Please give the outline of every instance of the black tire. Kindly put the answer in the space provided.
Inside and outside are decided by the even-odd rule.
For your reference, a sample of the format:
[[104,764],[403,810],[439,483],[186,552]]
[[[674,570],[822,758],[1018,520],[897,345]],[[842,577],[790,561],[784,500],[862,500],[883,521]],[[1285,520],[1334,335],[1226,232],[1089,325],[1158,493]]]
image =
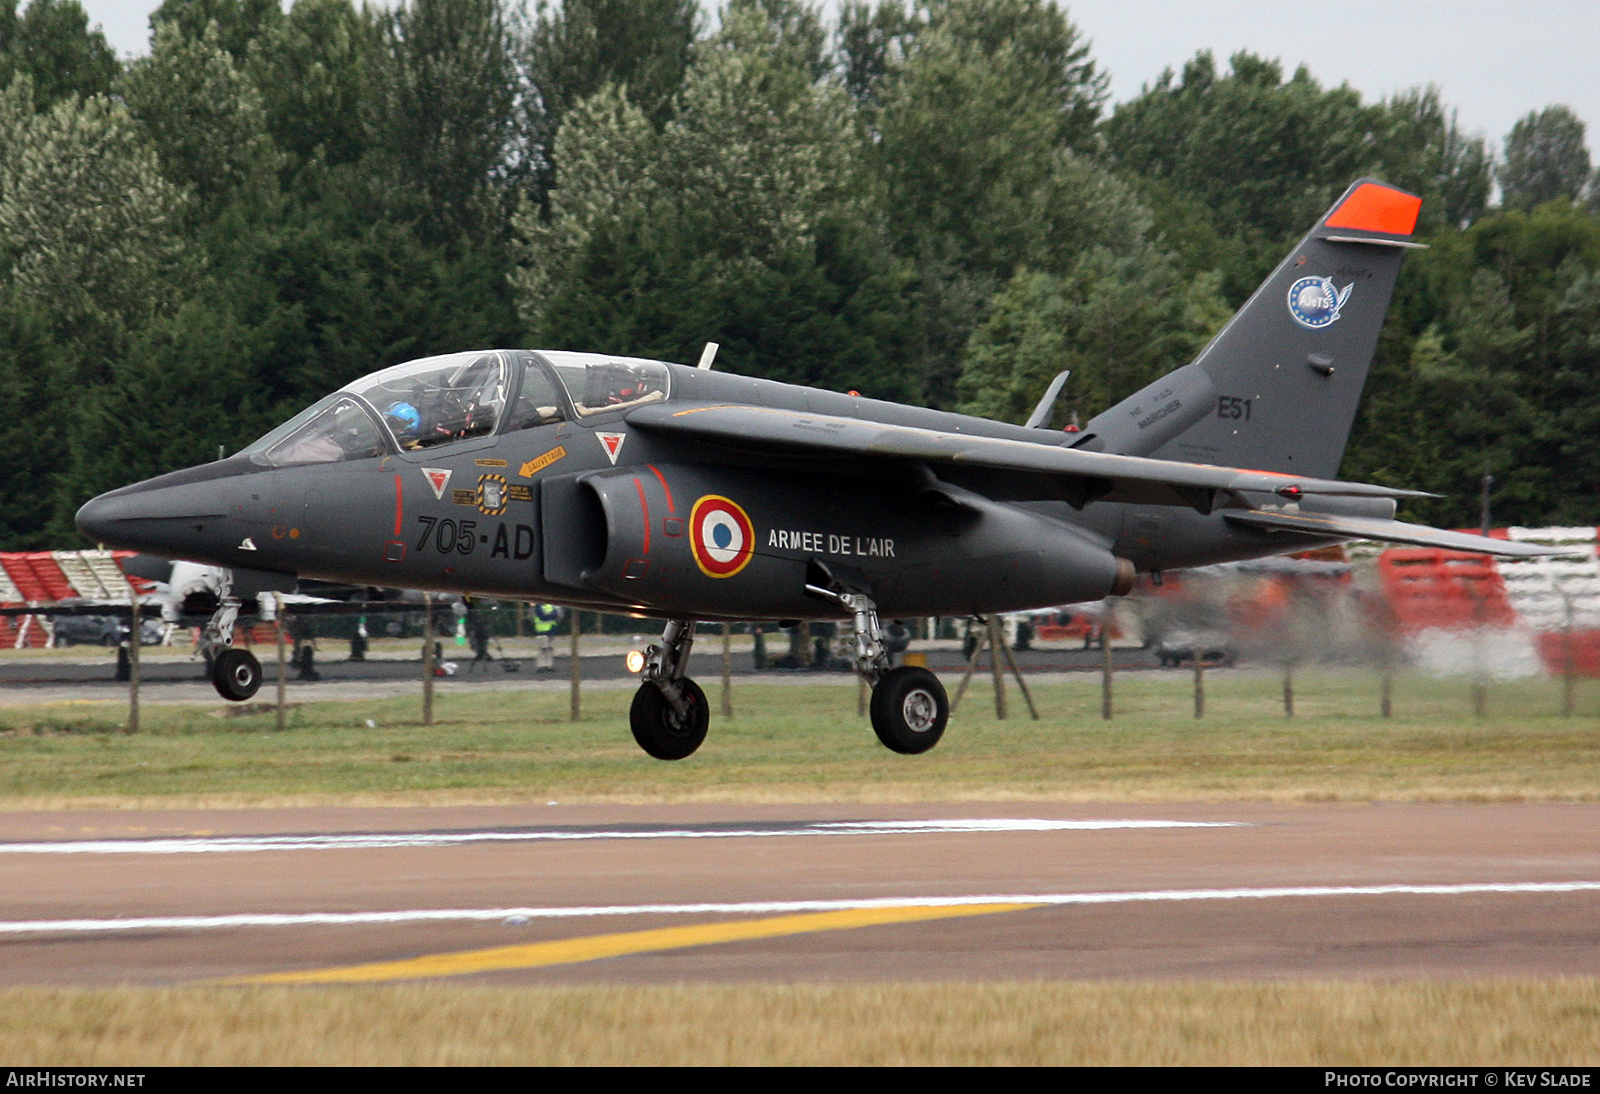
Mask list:
[[211,677],[214,686],[220,695],[229,701],[242,702],[256,695],[262,680],[261,667],[256,657],[245,649],[227,648],[216,655],[213,661]]
[[941,738],[948,722],[949,704],[945,689],[935,674],[922,667],[902,666],[884,674],[873,689],[870,710],[872,726],[879,740],[890,750],[903,754],[920,754],[934,747]]
[[686,716],[678,713],[655,684],[646,682],[637,690],[630,712],[630,723],[634,739],[647,754],[659,760],[678,760],[692,755],[704,741],[709,723],[709,709],[704,692],[692,679],[684,678],[679,683],[688,711]]

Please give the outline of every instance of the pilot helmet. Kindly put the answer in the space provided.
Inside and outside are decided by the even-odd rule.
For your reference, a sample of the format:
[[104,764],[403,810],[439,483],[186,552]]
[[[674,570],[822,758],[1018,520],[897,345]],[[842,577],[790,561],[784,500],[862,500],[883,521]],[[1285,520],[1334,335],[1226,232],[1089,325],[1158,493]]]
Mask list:
[[386,419],[392,428],[398,433],[414,433],[419,429],[421,422],[421,416],[417,409],[409,403],[404,401],[397,401],[386,408],[384,413]]

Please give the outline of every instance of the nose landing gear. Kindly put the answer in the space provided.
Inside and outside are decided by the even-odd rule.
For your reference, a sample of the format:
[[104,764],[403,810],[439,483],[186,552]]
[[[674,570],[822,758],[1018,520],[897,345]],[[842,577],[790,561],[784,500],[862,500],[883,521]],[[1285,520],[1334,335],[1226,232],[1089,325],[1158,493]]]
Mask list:
[[219,605],[201,632],[200,651],[210,665],[210,677],[214,687],[223,698],[235,702],[247,701],[258,692],[262,679],[262,671],[258,659],[249,651],[233,647],[233,630],[241,605],[240,599],[231,596],[230,586],[224,583]]
[[665,627],[661,643],[648,648],[641,674],[643,680],[630,709],[630,726],[636,741],[646,753],[657,759],[674,760],[685,758],[694,753],[705,739],[709,721],[709,708],[703,689],[686,675],[687,661],[693,645],[695,620],[670,620]]

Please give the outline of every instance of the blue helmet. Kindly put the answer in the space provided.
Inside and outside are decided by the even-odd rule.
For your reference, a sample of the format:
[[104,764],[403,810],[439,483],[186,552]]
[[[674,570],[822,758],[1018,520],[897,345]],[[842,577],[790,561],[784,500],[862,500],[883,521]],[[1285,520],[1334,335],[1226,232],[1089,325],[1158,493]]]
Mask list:
[[421,416],[417,409],[409,403],[402,401],[397,401],[389,406],[385,411],[385,418],[397,433],[414,433],[420,428]]

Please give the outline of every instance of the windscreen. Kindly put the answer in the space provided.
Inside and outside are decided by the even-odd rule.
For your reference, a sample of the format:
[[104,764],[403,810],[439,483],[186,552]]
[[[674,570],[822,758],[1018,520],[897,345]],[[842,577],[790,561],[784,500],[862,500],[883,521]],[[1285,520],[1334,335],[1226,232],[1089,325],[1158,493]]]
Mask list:
[[274,466],[326,463],[381,457],[387,451],[379,428],[364,409],[352,399],[340,398],[314,413],[296,429],[263,451],[265,461]]

